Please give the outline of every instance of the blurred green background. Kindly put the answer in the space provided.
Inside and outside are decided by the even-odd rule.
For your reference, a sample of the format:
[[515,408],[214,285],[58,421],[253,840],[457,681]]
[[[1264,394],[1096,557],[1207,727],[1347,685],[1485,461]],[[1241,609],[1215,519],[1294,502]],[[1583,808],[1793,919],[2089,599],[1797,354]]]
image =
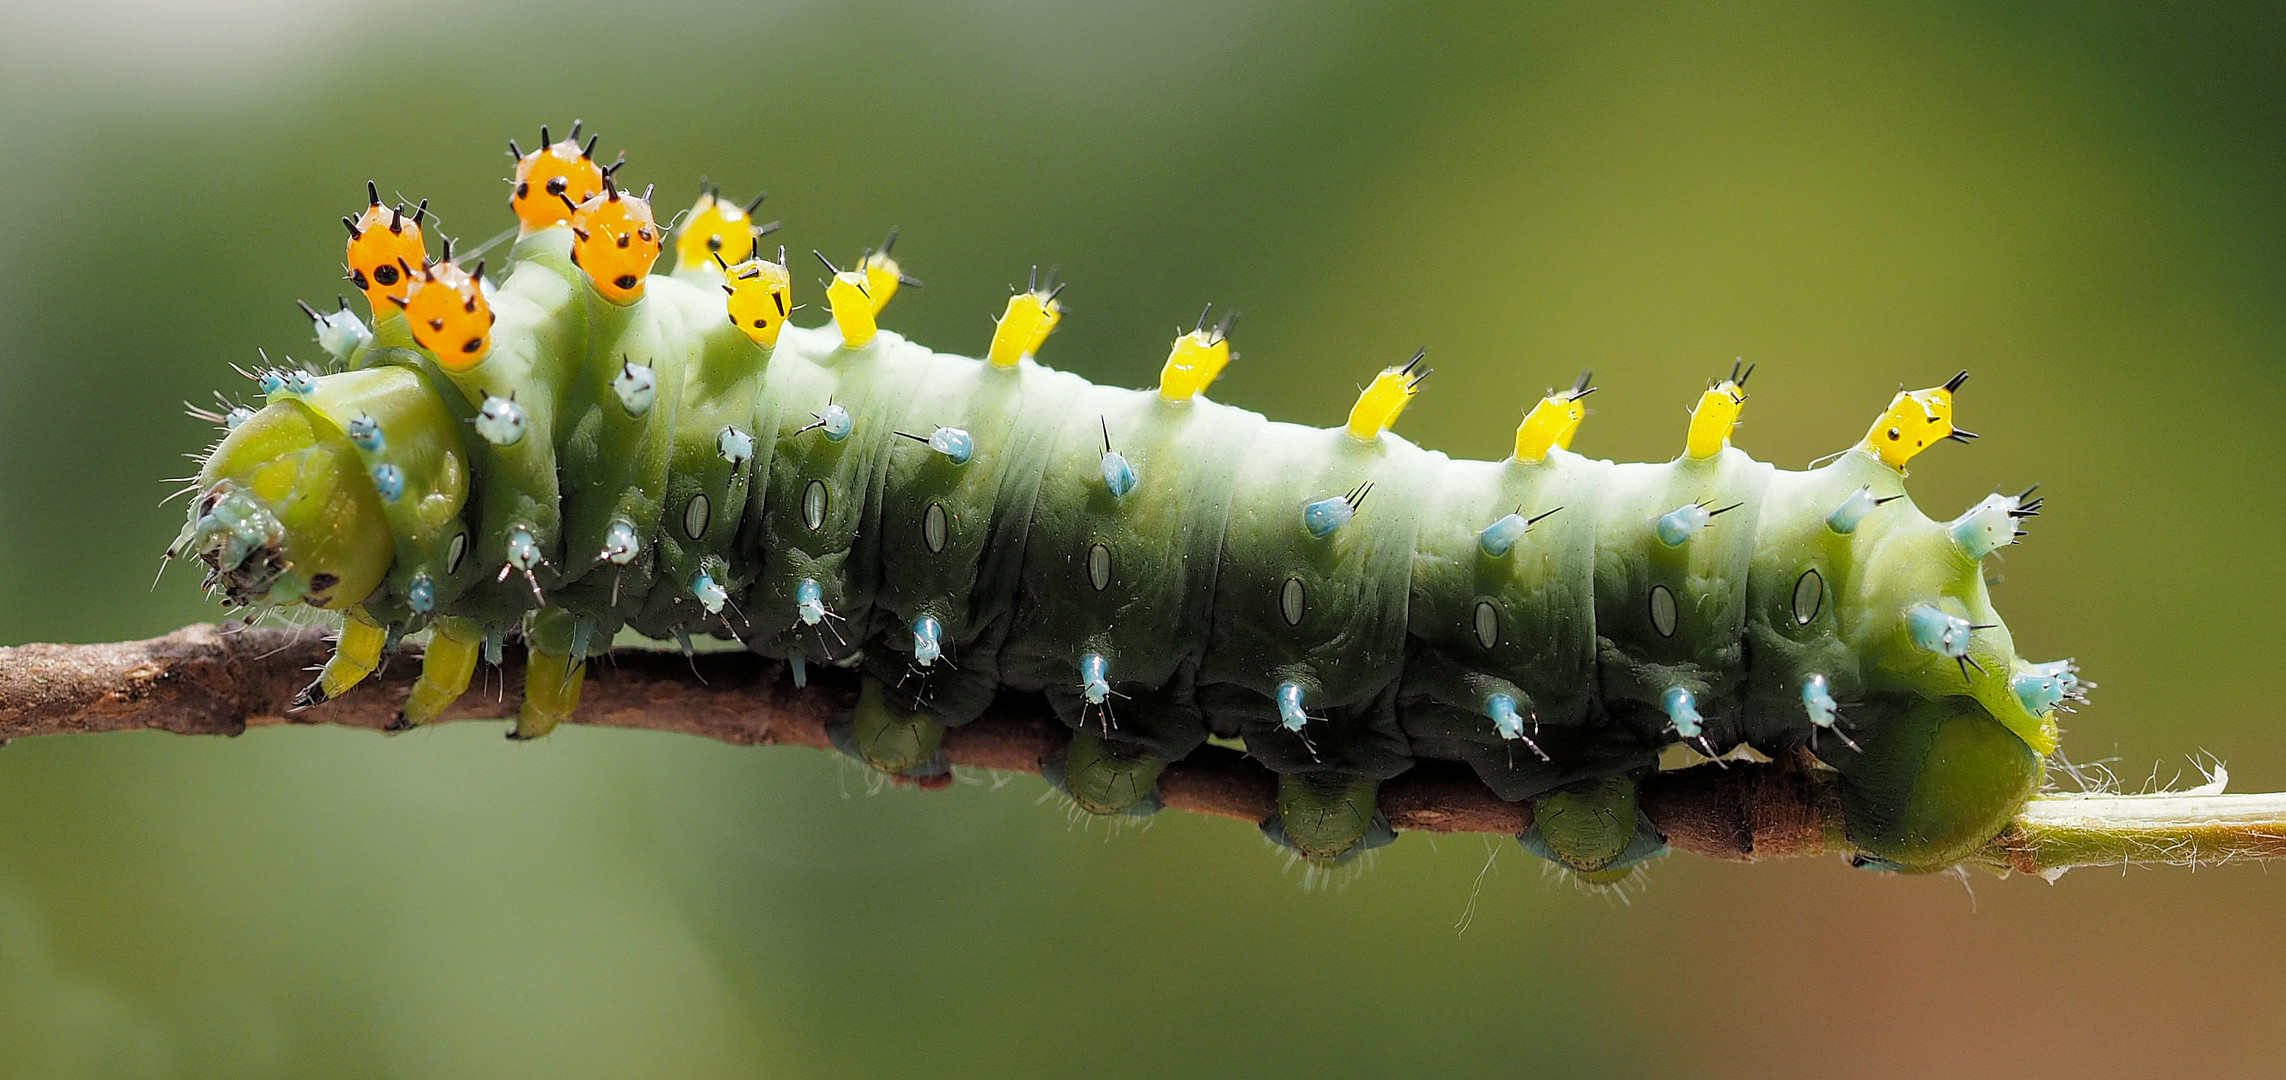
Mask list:
[[[672,210],[706,174],[738,196],[766,187],[789,246],[851,253],[901,224],[906,267],[929,283],[891,308],[889,325],[939,349],[979,351],[1007,287],[1036,262],[1064,267],[1072,313],[1043,358],[1101,381],[1147,385],[1174,331],[1210,299],[1245,312],[1221,397],[1292,421],[1334,423],[1368,373],[1426,343],[1438,372],[1399,430],[1451,453],[1497,457],[1521,407],[1588,366],[1604,389],[1577,448],[1626,460],[1672,456],[1692,394],[1739,356],[1761,364],[1740,445],[1790,468],[1853,440],[1894,389],[1973,368],[1960,417],[1986,438],[1929,454],[1912,485],[1933,513],[2038,479],[2052,503],[1995,596],[2031,656],[2076,655],[2103,688],[2065,745],[2140,784],[2215,753],[2240,789],[2286,787],[2286,732],[2278,728],[2286,335],[2286,14],[2275,5],[1556,6],[1293,3],[396,4],[94,1],[0,12],[0,536],[0,642],[138,638],[218,615],[183,571],[149,584],[181,509],[154,504],[210,431],[180,414],[261,347],[315,355],[292,299],[334,296],[341,232],[366,180],[432,203],[466,243],[507,226],[504,142],[580,116]],[[1070,825],[1031,777],[884,794],[828,755],[579,729],[524,747],[472,724],[403,737],[274,728],[229,741],[150,735],[22,740],[0,753],[0,1074],[9,1077],[1123,1075],[2276,1075],[2286,885],[2259,870],[2078,872],[2058,882],[1883,878],[1825,860],[1748,867],[1671,857],[1626,904],[1553,883],[1511,843],[1409,836],[1344,892],[1311,892],[1242,824],[1165,815],[1140,833]]]

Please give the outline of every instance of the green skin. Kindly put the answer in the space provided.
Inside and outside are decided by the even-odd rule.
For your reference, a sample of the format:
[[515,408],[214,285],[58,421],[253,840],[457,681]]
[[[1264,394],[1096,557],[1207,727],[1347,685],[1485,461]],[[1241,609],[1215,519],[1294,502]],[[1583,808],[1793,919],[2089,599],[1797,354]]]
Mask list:
[[[1368,832],[1374,786],[1425,758],[1464,761],[1505,799],[1633,802],[1635,781],[1678,736],[1661,698],[1678,685],[1697,698],[1705,750],[1786,754],[1805,744],[1842,770],[1851,837],[1885,864],[1921,870],[1951,863],[1995,833],[2036,782],[2051,730],[2010,689],[2020,663],[1987,598],[1980,565],[1906,498],[1887,504],[1846,535],[1824,520],[1854,490],[1902,496],[1902,474],[1859,450],[1809,472],[1779,471],[1729,447],[1710,459],[1620,466],[1555,449],[1537,463],[1455,461],[1402,440],[1276,423],[1226,405],[1095,386],[1027,360],[1011,370],[925,350],[888,331],[851,351],[834,330],[787,327],[774,351],[754,345],[725,319],[718,277],[702,269],[654,276],[633,305],[606,302],[568,262],[562,228],[525,236],[496,288],[493,353],[473,371],[447,374],[402,341],[400,318],[313,392],[282,391],[217,447],[201,480],[239,510],[191,521],[178,552],[252,554],[217,571],[236,602],[294,603],[318,566],[351,565],[375,585],[362,607],[400,633],[450,614],[574,665],[624,626],[655,637],[735,636],[763,655],[863,664],[869,687],[848,742],[873,765],[897,772],[928,766],[941,728],[975,719],[1000,689],[1045,693],[1068,724],[1097,741],[1076,751],[1093,812],[1120,812],[1148,795],[1160,769],[1214,736],[1234,738],[1280,775],[1285,838],[1313,858],[1339,856]],[[1560,863],[1594,873],[1639,838],[1638,815],[1611,810],[1539,836]],[[1914,646],[1903,613],[1927,603],[1971,620],[1976,671]],[[487,396],[513,393],[530,420],[525,439],[504,448],[475,437],[466,421]],[[1825,676],[1860,753],[1811,725],[1800,693],[1807,675]],[[1373,483],[1357,517],[1321,538],[1303,528],[1302,506]],[[1679,548],[1653,535],[1658,516],[1688,502],[1732,508]],[[1499,516],[1549,512],[1508,554],[1485,554],[1477,536]],[[612,390],[624,359],[658,374],[657,400],[638,416]],[[1113,496],[1098,471],[1106,434],[1141,479],[1126,497]],[[1537,752],[1497,731],[1485,711],[1491,694],[1515,700]],[[386,447],[342,455],[341,427],[362,414],[380,422]],[[969,432],[975,456],[958,464],[916,440],[943,425]],[[1115,696],[1100,705],[1082,696],[1081,657],[1102,655]],[[386,461],[404,470],[406,493],[386,506],[373,498],[369,469]],[[632,524],[643,545],[625,567],[601,556],[612,524]],[[545,560],[529,578],[506,562],[513,531],[529,531]],[[917,664],[912,626],[925,615],[941,626],[942,659]],[[1279,684],[1300,685],[1309,721],[1298,734],[1280,723]],[[800,582],[815,581],[830,618],[806,625],[796,611]],[[855,431],[838,443],[813,424],[830,403],[850,412]],[[753,436],[753,458],[733,464],[716,441],[726,427]],[[691,588],[701,572],[729,594],[721,612],[707,612]],[[409,603],[414,575],[427,575],[436,599],[425,613]],[[1654,587],[1675,598],[1672,626],[1653,617]],[[289,493],[274,482],[286,458],[304,462]],[[278,527],[246,525],[246,508],[265,511]]]

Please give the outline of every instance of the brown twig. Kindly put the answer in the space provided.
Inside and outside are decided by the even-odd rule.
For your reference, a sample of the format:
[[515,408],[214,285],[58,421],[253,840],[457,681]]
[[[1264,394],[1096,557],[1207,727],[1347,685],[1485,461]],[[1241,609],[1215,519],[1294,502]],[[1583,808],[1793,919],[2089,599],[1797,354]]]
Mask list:
[[[331,651],[325,630],[196,626],[142,642],[0,648],[0,742],[17,737],[150,729],[189,735],[236,735],[255,725],[329,724],[382,730],[393,722],[413,680],[418,648],[410,645],[367,684],[318,707],[289,711],[290,703]],[[699,654],[620,649],[586,679],[577,723],[684,733],[741,745],[792,745],[828,750],[827,723],[856,702],[856,680],[844,671],[814,668],[811,686],[796,690],[777,663],[741,651]],[[2286,797],[2212,795],[2154,803],[2121,796],[2101,804],[2041,798],[1987,852],[1993,866],[2035,872],[2094,862],[2210,862],[2286,856]],[[1676,848],[1716,858],[1747,861],[1848,850],[1832,778],[1788,763],[1733,763],[1656,774],[1646,785],[1644,811]],[[1531,823],[1529,806],[1501,801],[1463,767],[1429,762],[1385,784],[1379,803],[1398,831],[1518,833]],[[1236,751],[1210,745],[1168,768],[1158,782],[1163,802],[1176,809],[1258,822],[1274,811],[1273,775]],[[1005,697],[986,718],[948,732],[942,746],[952,764],[1037,774],[1041,758],[1065,745],[1069,733],[1037,697]],[[520,703],[521,661],[512,655],[504,669],[505,694],[465,696],[453,719],[511,719]]]

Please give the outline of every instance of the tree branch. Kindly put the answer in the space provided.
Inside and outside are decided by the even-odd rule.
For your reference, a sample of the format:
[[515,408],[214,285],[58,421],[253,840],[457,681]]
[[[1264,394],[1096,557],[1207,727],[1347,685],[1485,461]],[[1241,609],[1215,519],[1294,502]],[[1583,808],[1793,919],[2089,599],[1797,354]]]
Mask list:
[[[237,735],[251,726],[329,724],[381,730],[393,722],[417,671],[411,644],[368,683],[322,706],[289,712],[289,703],[331,651],[325,630],[196,626],[159,638],[133,642],[0,648],[0,742],[17,737],[149,729],[188,735]],[[680,653],[621,649],[591,668],[576,723],[688,733],[738,745],[787,745],[831,749],[825,726],[856,701],[857,679],[846,671],[812,668],[812,685],[797,691],[777,663],[745,652]],[[1995,867],[2033,873],[2123,861],[2195,865],[2286,856],[2286,796],[2177,795],[2036,798],[2010,830],[1991,844],[1984,861]],[[1830,775],[1783,762],[1700,767],[1657,774],[1646,784],[1644,810],[1675,848],[1743,862],[1846,850],[1836,787]],[[1398,831],[1518,833],[1530,824],[1529,806],[1501,801],[1462,766],[1428,762],[1383,785],[1379,804]],[[1041,758],[1062,747],[1070,734],[1038,697],[1008,696],[988,716],[947,733],[942,749],[954,765],[1037,774]],[[1236,751],[1210,745],[1168,768],[1158,782],[1163,802],[1175,809],[1259,822],[1274,812],[1274,776]],[[512,654],[501,671],[503,693],[466,695],[453,711],[453,719],[512,719],[520,703],[521,658]]]

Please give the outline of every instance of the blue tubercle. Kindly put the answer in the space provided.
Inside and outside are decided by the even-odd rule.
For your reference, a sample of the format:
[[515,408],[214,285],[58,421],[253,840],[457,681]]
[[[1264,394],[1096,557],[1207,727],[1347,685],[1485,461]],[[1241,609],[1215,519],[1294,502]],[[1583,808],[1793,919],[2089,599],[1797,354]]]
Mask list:
[[709,614],[719,614],[728,599],[726,590],[713,579],[710,574],[702,571],[694,576],[690,586],[691,594]]
[[509,446],[521,442],[528,428],[528,418],[523,408],[511,398],[487,396],[472,424],[476,431],[487,443],[497,446]]
[[369,453],[377,453],[382,451],[385,445],[385,439],[377,421],[369,415],[360,414],[346,425],[345,431],[352,444],[362,451]]
[[1511,513],[1495,521],[1481,532],[1478,543],[1481,550],[1488,556],[1501,557],[1509,553],[1517,542],[1525,536],[1530,524],[1520,513]]
[[395,465],[385,463],[376,467],[371,471],[376,491],[385,502],[394,503],[402,497],[404,486],[403,472]]
[[629,415],[639,417],[645,415],[655,403],[658,387],[658,379],[655,371],[649,366],[633,364],[623,358],[621,372],[613,379],[612,388]]
[[1104,704],[1110,695],[1107,677],[1108,663],[1100,653],[1089,652],[1082,657],[1079,665],[1083,697],[1091,704]]
[[641,546],[640,537],[632,525],[623,521],[614,521],[607,530],[604,548],[600,555],[612,564],[624,566],[632,562],[638,554]]
[[1974,626],[1963,618],[1949,614],[1932,605],[1923,604],[1910,609],[1906,614],[1907,629],[1912,642],[1917,648],[1949,658],[1963,661],[1968,655]]
[[805,578],[798,583],[795,596],[797,617],[806,625],[818,625],[828,613],[822,599],[822,590],[817,580]]
[[1303,687],[1296,682],[1288,681],[1277,685],[1275,697],[1282,727],[1290,731],[1300,733],[1310,719],[1303,710]]
[[926,441],[931,449],[944,455],[955,465],[965,464],[972,458],[974,451],[974,441],[970,434],[963,429],[948,427],[938,427]]
[[1123,497],[1134,489],[1137,483],[1137,472],[1124,456],[1114,451],[1105,451],[1100,463],[1100,470],[1107,490],[1115,497]]
[[1802,700],[1809,719],[1814,726],[1827,729],[1834,728],[1838,719],[1838,705],[1831,694],[1828,682],[1822,674],[1811,674],[1804,681],[1801,692]]
[[854,421],[850,413],[841,405],[829,403],[820,413],[814,414],[817,418],[817,425],[828,440],[838,442],[846,439],[853,431]]
[[1505,741],[1520,741],[1543,762],[1550,761],[1549,755],[1525,734],[1525,718],[1520,714],[1514,697],[1505,693],[1493,693],[1486,698],[1486,713],[1492,720],[1497,731]]
[[371,340],[373,335],[360,318],[345,305],[332,313],[313,314],[316,342],[337,361],[346,361],[358,350]]
[[1688,503],[1661,516],[1656,522],[1655,531],[1661,543],[1668,547],[1679,547],[1694,537],[1711,522],[1714,513],[1700,503]]
[[1337,496],[1312,502],[1303,507],[1302,517],[1305,528],[1314,537],[1325,537],[1354,518],[1355,509],[1346,498]]
[[2022,532],[2018,523],[2022,518],[2038,515],[2042,500],[2030,498],[2032,488],[2016,496],[1996,494],[1986,497],[1961,516],[1948,524],[1948,533],[1957,547],[1971,559],[1980,559],[2001,547],[2011,545]]
[[518,570],[529,571],[541,562],[541,553],[534,537],[528,529],[518,528],[513,530],[507,540],[506,549],[508,564]]
[[1825,519],[1829,529],[1836,533],[1846,535],[1853,533],[1866,517],[1879,507],[1897,497],[1876,498],[1868,487],[1861,487],[1849,495]]
[[226,430],[233,430],[255,415],[255,411],[245,406],[238,406],[230,409],[224,416],[223,425]]
[[932,616],[924,615],[915,619],[912,624],[914,662],[925,668],[943,656],[940,638],[942,625]]
[[409,585],[407,595],[408,604],[415,613],[425,614],[430,612],[435,608],[436,592],[432,579],[425,573],[417,573]]
[[1498,733],[1505,740],[1514,740],[1523,737],[1524,723],[1513,697],[1504,693],[1495,693],[1486,698],[1486,714],[1493,722]]
[[726,425],[717,433],[717,454],[732,465],[735,470],[754,458],[755,444],[752,436],[734,426]]
[[1660,704],[1680,737],[1687,739],[1700,737],[1703,731],[1703,718],[1696,706],[1695,695],[1687,688],[1676,686],[1664,691]]
[[2019,700],[2033,715],[2043,715],[2055,709],[2067,700],[2076,701],[2084,699],[2083,683],[2078,677],[2075,662],[2068,660],[2032,665],[2015,676],[2012,685]]

